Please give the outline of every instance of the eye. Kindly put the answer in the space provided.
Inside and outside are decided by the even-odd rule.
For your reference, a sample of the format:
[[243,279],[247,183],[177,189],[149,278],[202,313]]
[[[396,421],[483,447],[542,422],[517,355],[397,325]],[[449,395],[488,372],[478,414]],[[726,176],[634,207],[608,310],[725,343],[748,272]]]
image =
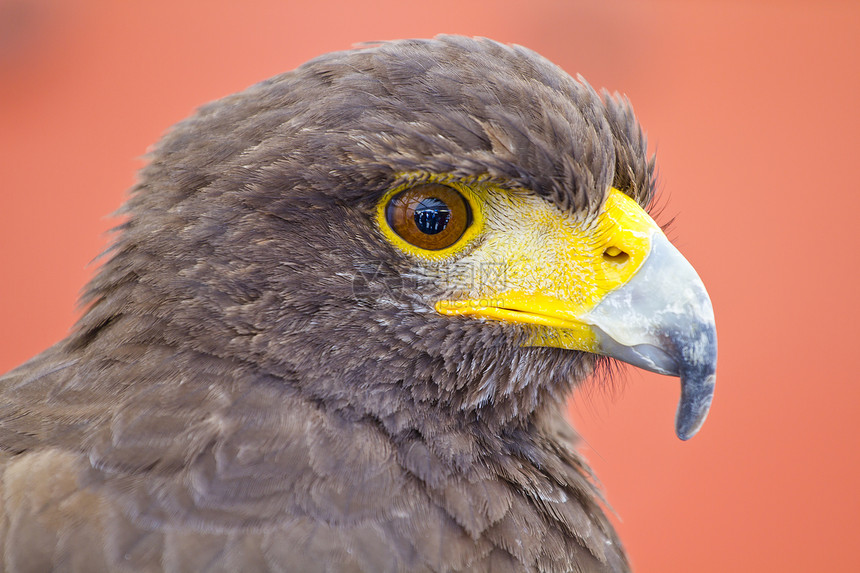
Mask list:
[[453,245],[463,234],[471,222],[471,213],[467,202],[459,192],[449,187],[438,184],[423,184],[403,191],[392,197],[385,209],[386,220],[391,227],[402,239],[419,248],[429,250],[439,250]]

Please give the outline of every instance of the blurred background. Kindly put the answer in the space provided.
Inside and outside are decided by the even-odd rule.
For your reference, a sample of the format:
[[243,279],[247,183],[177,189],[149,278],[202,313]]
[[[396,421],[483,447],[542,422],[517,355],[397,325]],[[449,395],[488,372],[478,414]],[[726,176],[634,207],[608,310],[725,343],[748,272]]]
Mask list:
[[0,372],[7,371],[65,336],[78,314],[76,296],[98,266],[90,261],[108,245],[107,230],[120,221],[109,216],[122,203],[148,146],[197,106],[294,67],[313,56],[364,41],[453,33],[485,36],[530,47],[596,86],[628,94],[659,158],[662,224],[674,217],[669,236],[694,265],[710,290],[716,311],[720,345],[717,393],[709,420],[695,439],[682,444],[672,432],[678,380],[628,369],[612,389],[593,382],[571,401],[571,416],[584,437],[583,450],[593,464],[616,514],[616,523],[638,572],[857,571],[856,543],[860,532],[860,445],[855,423],[860,417],[857,216],[860,211],[860,3],[853,1],[524,1],[344,2],[222,1],[0,0]]

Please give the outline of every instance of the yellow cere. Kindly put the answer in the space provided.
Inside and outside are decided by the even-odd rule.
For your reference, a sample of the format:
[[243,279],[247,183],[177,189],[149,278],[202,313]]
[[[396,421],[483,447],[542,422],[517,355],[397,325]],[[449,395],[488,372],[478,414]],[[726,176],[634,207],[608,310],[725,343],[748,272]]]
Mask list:
[[459,190],[471,205],[473,222],[462,238],[449,248],[439,251],[423,251],[403,241],[385,223],[385,204],[401,187],[382,199],[378,214],[379,224],[389,241],[408,253],[426,260],[438,261],[454,298],[437,301],[434,309],[445,315],[459,315],[533,325],[530,346],[550,346],[595,352],[598,344],[589,326],[580,319],[609,293],[622,286],[635,274],[650,253],[652,235],[662,231],[636,202],[618,190],[610,189],[600,213],[587,219],[564,213],[548,201],[530,192],[501,189],[482,182],[465,184],[446,181],[437,181]]

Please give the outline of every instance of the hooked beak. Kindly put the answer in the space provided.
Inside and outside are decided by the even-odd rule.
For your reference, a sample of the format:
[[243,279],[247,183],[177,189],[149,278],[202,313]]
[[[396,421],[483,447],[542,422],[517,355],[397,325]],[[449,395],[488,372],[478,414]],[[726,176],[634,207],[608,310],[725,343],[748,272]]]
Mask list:
[[716,330],[713,309],[704,285],[693,268],[661,232],[653,237],[651,252],[643,265],[627,284],[607,295],[594,309],[582,316],[582,322],[588,324],[595,333],[599,346],[598,352],[652,372],[681,377],[681,395],[676,417],[676,433],[680,439],[687,440],[697,433],[707,416],[715,388],[717,348]]

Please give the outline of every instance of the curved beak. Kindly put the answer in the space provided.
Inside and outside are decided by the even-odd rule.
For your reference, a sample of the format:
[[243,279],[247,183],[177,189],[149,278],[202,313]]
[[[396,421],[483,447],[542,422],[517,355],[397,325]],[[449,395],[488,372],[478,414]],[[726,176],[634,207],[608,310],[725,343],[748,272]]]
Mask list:
[[706,419],[714,392],[716,376],[717,341],[713,309],[704,285],[691,265],[661,233],[654,233],[650,254],[636,274],[622,287],[610,293],[595,307],[579,318],[595,332],[599,352],[649,371],[680,377],[681,395],[676,417],[676,433],[680,439],[687,440],[697,433]]

